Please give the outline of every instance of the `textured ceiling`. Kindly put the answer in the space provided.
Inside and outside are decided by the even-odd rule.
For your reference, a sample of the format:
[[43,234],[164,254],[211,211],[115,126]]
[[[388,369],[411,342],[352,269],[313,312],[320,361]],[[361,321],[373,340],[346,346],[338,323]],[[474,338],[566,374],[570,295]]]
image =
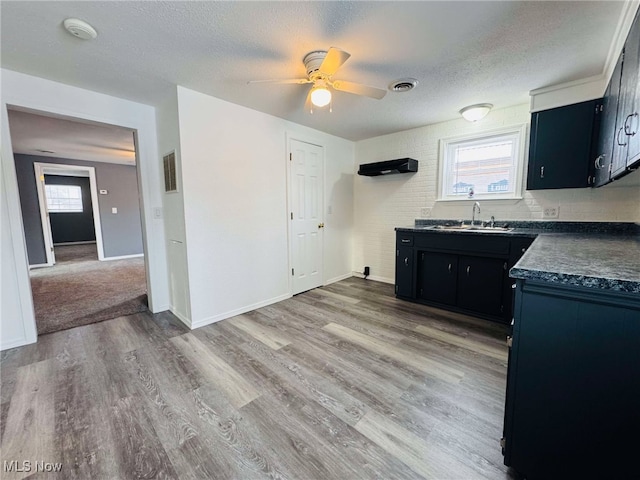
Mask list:
[[9,110],[9,122],[12,146],[14,153],[100,162],[135,165],[135,148],[132,130],[109,125],[72,121],[65,119],[39,115],[23,111]]
[[[352,140],[356,140],[455,118],[459,109],[469,104],[488,102],[500,107],[527,102],[529,90],[601,74],[622,9],[622,2],[602,1],[572,2],[209,2],[54,2],[2,2],[1,7],[2,67],[157,106],[176,84]],[[334,77],[386,88],[391,81],[404,77],[416,77],[421,84],[411,93],[391,93],[379,101],[339,92],[334,95],[333,113],[318,110],[312,115],[302,109],[308,86],[292,85],[247,85],[248,80],[299,77],[305,75],[302,59],[307,52],[337,46],[353,55]],[[100,36],[89,43],[70,36],[61,25],[66,17],[76,17],[93,24]]]

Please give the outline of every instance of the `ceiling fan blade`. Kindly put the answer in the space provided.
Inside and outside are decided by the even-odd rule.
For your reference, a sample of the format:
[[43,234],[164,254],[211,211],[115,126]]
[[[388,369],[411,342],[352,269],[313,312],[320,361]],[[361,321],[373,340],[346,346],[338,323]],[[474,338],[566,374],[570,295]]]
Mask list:
[[333,81],[332,86],[335,90],[342,91],[358,95],[366,96],[371,98],[378,99],[382,99],[386,94],[386,90],[375,87],[365,85],[347,81]]
[[330,76],[334,74],[349,58],[351,55],[348,53],[335,47],[331,47],[328,51],[324,59],[319,68],[319,71],[323,74]]
[[311,94],[313,89],[310,89],[307,95],[304,108],[306,112],[314,113],[313,112],[313,106],[311,100]]
[[265,83],[280,84],[307,84],[313,82],[306,78],[300,78],[298,79],[276,79],[260,80],[248,81],[247,84]]

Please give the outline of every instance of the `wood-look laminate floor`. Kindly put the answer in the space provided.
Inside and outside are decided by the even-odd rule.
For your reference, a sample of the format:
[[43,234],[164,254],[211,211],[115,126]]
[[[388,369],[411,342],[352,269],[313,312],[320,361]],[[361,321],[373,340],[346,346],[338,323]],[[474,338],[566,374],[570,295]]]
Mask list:
[[[394,299],[392,286],[354,278],[295,296],[288,300],[190,332],[171,315],[142,313],[42,336],[36,344],[1,353],[1,457],[3,464],[29,471],[0,474],[3,478],[126,479],[132,478],[239,479],[270,478],[309,479],[503,479],[515,476],[503,466],[499,444],[502,428],[507,355],[504,326]],[[62,463],[61,473],[36,473],[37,462]]]

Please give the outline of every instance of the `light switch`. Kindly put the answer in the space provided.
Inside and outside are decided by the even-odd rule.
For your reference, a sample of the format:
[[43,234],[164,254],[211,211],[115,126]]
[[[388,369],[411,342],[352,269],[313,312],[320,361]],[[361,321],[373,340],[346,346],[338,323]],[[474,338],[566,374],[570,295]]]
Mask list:
[[117,207],[112,207],[111,212],[112,210],[112,214],[117,214],[118,212],[118,211]]
[[162,217],[162,208],[160,207],[155,207],[154,210],[154,218],[159,219],[163,218]]

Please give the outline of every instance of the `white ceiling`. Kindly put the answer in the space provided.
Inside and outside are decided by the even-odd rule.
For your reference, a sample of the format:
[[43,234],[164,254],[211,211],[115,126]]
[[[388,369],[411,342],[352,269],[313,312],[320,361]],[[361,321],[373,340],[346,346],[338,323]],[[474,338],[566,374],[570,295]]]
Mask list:
[[135,149],[133,131],[125,128],[110,125],[82,122],[34,114],[29,112],[9,110],[9,123],[12,147],[14,153],[89,161],[135,165]]
[[[459,109],[469,104],[490,102],[497,108],[527,102],[529,90],[601,74],[624,3],[608,1],[478,2],[175,2],[169,1],[139,2],[54,2],[2,2],[1,7],[1,57],[2,67],[157,106],[176,84],[343,137],[356,140],[455,118]],[[333,114],[327,111],[305,112],[303,106],[308,86],[292,85],[247,85],[248,80],[304,77],[302,59],[307,52],[337,46],[353,55],[334,77],[386,88],[391,81],[404,77],[416,77],[421,84],[411,93],[391,93],[379,101],[339,92],[334,95]],[[90,43],[70,36],[62,26],[63,19],[74,16],[93,24],[99,37]]]

